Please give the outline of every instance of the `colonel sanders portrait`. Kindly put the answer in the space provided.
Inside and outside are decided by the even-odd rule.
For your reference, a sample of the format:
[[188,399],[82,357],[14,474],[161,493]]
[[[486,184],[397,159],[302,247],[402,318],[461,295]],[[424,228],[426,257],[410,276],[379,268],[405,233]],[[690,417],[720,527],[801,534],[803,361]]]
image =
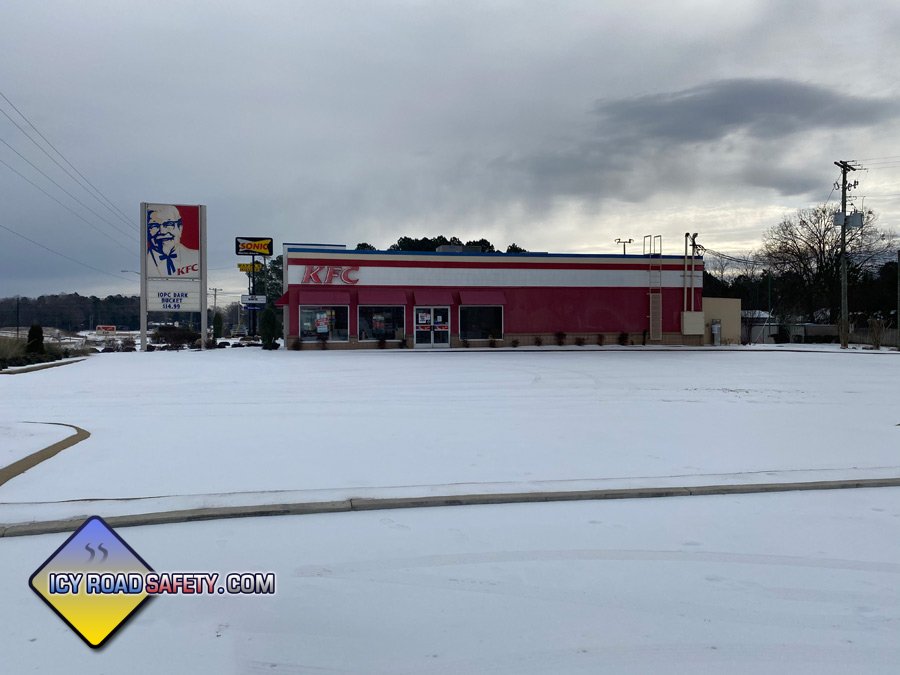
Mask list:
[[150,204],[147,211],[147,277],[198,278],[200,273],[199,260],[199,251],[195,248],[188,248],[182,241],[185,225],[177,206]]

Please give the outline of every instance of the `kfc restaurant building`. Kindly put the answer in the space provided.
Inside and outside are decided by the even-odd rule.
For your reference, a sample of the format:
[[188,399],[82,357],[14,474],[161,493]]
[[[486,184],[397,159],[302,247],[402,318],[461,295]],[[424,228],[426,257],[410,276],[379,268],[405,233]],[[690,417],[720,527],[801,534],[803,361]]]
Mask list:
[[581,336],[587,344],[615,344],[623,332],[633,344],[702,344],[704,323],[702,309],[702,259],[687,256],[637,255],[587,255],[532,253],[511,254],[445,250],[436,252],[358,251],[335,245],[283,244],[283,294],[276,305],[283,307],[286,344],[326,342],[333,348],[397,347],[432,349],[490,345],[510,346],[513,340],[530,347],[538,336],[545,345],[555,344],[555,334],[565,332],[568,345]]

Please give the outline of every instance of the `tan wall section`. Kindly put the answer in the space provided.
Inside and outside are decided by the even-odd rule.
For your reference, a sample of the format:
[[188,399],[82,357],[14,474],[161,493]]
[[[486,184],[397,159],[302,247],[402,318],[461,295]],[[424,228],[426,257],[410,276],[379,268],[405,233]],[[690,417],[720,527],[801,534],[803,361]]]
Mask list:
[[703,297],[703,304],[705,329],[704,344],[712,344],[711,327],[712,320],[719,320],[721,324],[721,345],[740,344],[741,340],[741,299]]

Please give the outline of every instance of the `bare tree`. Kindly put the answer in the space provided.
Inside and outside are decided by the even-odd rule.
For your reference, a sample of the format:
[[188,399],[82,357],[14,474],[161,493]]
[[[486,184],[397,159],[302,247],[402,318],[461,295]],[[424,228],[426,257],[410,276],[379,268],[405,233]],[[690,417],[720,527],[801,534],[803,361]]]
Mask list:
[[719,280],[725,282],[727,277],[732,267],[732,262],[728,259],[712,254],[707,254],[704,258],[704,269]]
[[733,275],[736,277],[744,276],[747,280],[754,282],[759,279],[765,267],[765,261],[759,251],[747,251],[736,258],[739,260],[734,263],[734,268]]
[[[821,309],[828,309],[832,321],[836,320],[840,303],[840,276],[841,228],[835,222],[836,209],[824,205],[813,208],[799,210],[765,232],[761,254],[767,264],[787,282],[783,285],[795,309],[811,318]],[[895,237],[892,232],[881,230],[876,225],[877,217],[872,210],[864,212],[862,226],[847,229],[847,249],[851,280],[857,278],[863,271],[875,267],[894,246]]]

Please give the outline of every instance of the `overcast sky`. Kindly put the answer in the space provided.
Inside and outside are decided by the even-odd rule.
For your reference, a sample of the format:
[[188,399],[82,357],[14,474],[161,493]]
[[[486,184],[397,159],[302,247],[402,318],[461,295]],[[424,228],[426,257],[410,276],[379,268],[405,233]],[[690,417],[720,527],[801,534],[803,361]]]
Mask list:
[[[857,194],[895,230],[900,213],[900,105],[897,70],[900,59],[900,5],[895,0],[858,2],[589,1],[307,2],[5,2],[0,23],[0,90],[125,216],[114,214],[72,181],[0,113],[0,139],[34,163],[94,212],[85,209],[0,142],[0,160],[35,182],[61,205],[0,163],[0,282],[0,296],[69,292],[101,295],[137,292],[137,277],[119,270],[139,268],[137,224],[140,201],[208,205],[210,284],[239,294],[245,281],[235,268],[234,236],[274,236],[275,240],[388,246],[403,235],[485,236],[501,249],[513,241],[532,251],[616,253],[616,237],[640,241],[645,234],[662,234],[665,253],[680,253],[688,229],[708,248],[739,254],[757,246],[765,229],[793,210],[835,199],[836,159],[865,159]],[[9,232],[9,228],[95,269],[64,259]],[[0,109],[27,128],[8,103],[0,98]]]

